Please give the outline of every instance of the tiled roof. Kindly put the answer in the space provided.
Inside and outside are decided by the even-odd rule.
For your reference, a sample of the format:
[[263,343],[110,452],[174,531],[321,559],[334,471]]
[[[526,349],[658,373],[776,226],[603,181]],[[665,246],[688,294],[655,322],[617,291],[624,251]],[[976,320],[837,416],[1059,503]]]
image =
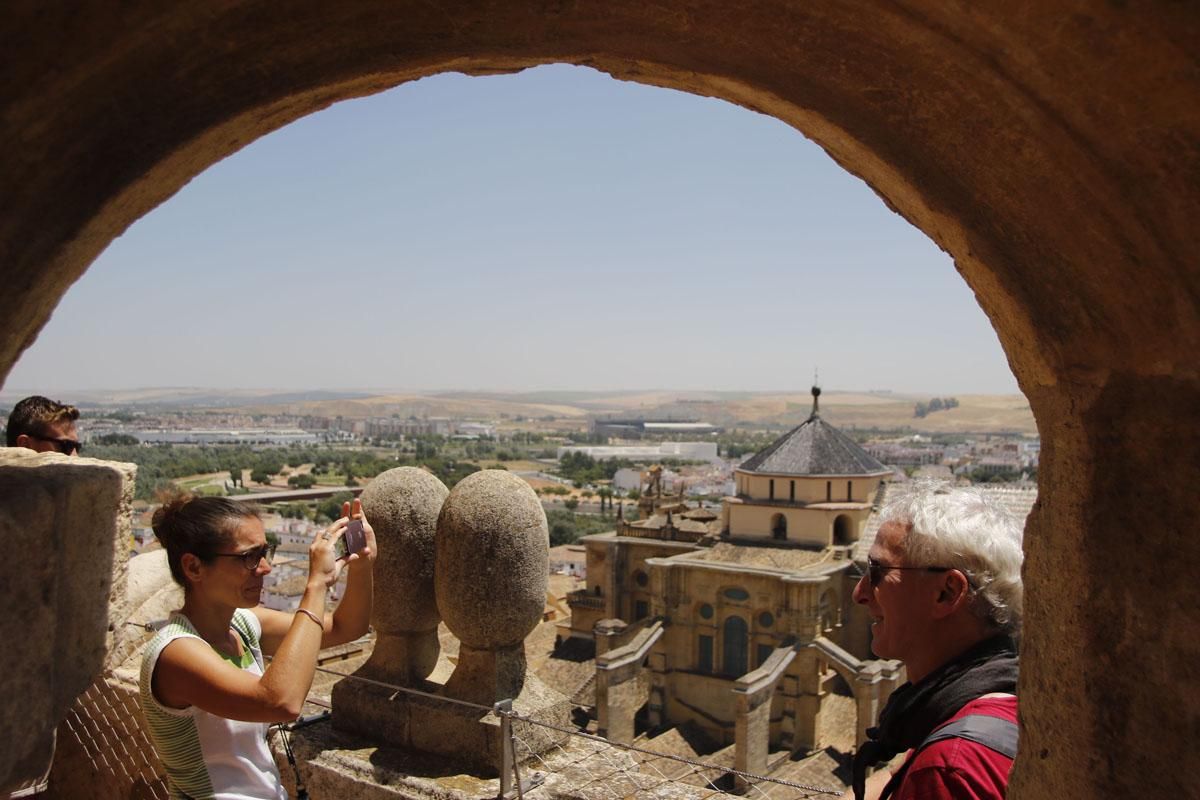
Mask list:
[[706,548],[676,558],[682,561],[698,561],[773,569],[789,572],[798,572],[828,560],[830,555],[828,549],[816,550],[755,546],[724,542],[720,542],[710,548]]
[[851,439],[814,413],[808,420],[787,433],[740,465],[741,471],[781,475],[832,475],[845,476],[886,474],[890,471]]

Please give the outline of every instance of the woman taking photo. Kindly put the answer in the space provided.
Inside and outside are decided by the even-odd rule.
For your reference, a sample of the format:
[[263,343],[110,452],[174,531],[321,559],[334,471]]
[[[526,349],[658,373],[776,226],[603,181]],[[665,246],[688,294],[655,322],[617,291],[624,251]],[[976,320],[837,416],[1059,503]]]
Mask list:
[[[367,631],[372,604],[372,568],[376,555],[376,541],[370,526],[362,519],[365,547],[339,559],[335,544],[345,533],[352,517],[361,518],[359,500],[343,505],[343,517],[315,537],[309,549],[309,577],[296,614],[258,607],[264,577],[270,573],[274,546],[267,544],[263,523],[254,509],[224,498],[184,496],[165,503],[153,516],[153,531],[166,550],[172,578],[184,588],[185,602],[146,647],[141,671],[140,694],[151,738],[166,769],[172,797],[207,798],[288,798],[266,740],[268,724],[293,720],[299,715],[313,679],[319,649],[354,640]],[[349,572],[345,594],[335,613],[326,613],[326,595],[345,567]],[[264,669],[263,655],[274,657]]]

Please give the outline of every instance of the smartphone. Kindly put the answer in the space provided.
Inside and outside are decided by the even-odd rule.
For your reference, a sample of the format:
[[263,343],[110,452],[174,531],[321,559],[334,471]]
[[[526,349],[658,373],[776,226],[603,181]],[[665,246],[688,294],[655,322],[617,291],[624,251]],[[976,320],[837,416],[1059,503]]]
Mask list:
[[344,543],[346,555],[359,553],[366,546],[366,539],[363,527],[363,523],[361,519],[353,519],[349,521],[342,540]]

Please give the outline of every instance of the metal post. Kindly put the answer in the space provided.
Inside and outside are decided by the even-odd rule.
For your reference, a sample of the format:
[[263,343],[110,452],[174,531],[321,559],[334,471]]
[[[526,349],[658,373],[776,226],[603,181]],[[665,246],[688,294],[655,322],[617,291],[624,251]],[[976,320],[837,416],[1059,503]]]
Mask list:
[[512,699],[505,699],[494,704],[493,713],[500,718],[500,733],[501,747],[499,800],[506,800],[513,786],[512,768],[514,763],[514,755],[512,747],[511,726],[511,718],[507,712],[512,712]]

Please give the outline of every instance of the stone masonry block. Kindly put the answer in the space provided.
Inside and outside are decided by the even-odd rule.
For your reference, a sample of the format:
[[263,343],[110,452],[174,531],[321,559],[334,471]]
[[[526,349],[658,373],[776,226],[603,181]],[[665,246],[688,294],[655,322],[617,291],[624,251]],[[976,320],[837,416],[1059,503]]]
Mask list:
[[0,652],[0,674],[5,675],[6,691],[0,705],[0,761],[0,793],[44,773],[53,755],[53,732],[75,699],[100,672],[111,639],[109,597],[122,595],[130,530],[129,508],[133,491],[135,466],[7,447],[0,451],[0,539],[6,555],[0,564],[0,639],[11,644]]

